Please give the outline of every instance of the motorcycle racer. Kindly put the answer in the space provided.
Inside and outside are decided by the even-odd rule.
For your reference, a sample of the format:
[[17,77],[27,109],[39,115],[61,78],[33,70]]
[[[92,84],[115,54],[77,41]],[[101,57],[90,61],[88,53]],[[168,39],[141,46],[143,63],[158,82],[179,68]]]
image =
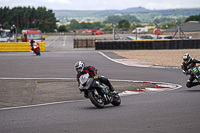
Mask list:
[[32,38],[30,42],[32,52],[33,54],[33,45],[35,42]]
[[85,66],[85,63],[81,61],[79,61],[75,63],[75,66],[74,66],[77,72],[77,73],[76,77],[78,82],[78,86],[80,85],[79,80],[80,76],[86,73],[89,73],[90,77],[94,77],[92,78],[97,79],[102,83],[103,83],[107,86],[108,86],[110,90],[113,94],[117,94],[114,88],[111,84],[110,81],[106,78],[102,76],[99,76],[98,74],[98,70],[93,66]]
[[182,70],[184,74],[189,75],[190,75],[190,77],[187,82],[186,85],[188,88],[192,87],[193,83],[191,82],[193,82],[195,78],[193,74],[189,74],[191,73],[187,70],[190,69],[187,67],[191,66],[189,65],[196,66],[196,63],[200,63],[200,60],[196,60],[195,58],[191,58],[189,54],[187,53],[183,55],[183,61],[184,61],[181,65]]

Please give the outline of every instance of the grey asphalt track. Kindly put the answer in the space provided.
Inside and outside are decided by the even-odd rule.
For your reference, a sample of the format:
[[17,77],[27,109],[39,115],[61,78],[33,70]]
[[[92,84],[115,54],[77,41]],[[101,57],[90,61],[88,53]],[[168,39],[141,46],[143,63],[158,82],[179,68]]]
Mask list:
[[[126,66],[111,61],[92,49],[84,50],[70,50],[67,45],[66,51],[42,52],[42,56],[38,57],[30,53],[22,52],[12,53],[14,52],[6,52],[0,53],[0,78],[6,78],[73,78],[76,74],[73,67],[75,62],[81,59],[89,65],[93,65],[98,68],[100,74],[112,79],[162,82],[173,83],[182,85],[182,88],[170,91],[165,91],[158,93],[148,93],[137,95],[133,95],[122,97],[122,103],[120,107],[107,106],[103,109],[98,109],[91,104],[89,100],[66,102],[43,106],[27,107],[14,109],[0,110],[0,132],[5,133],[45,133],[66,132],[73,133],[77,132],[84,133],[92,132],[101,133],[105,132],[128,133],[173,133],[198,133],[200,130],[200,104],[199,99],[200,91],[200,87],[196,86],[192,88],[185,87],[185,83],[188,78],[182,73],[180,69],[174,68],[145,68]],[[53,49],[57,44],[53,43],[49,45]],[[106,50],[105,54],[109,55]]]

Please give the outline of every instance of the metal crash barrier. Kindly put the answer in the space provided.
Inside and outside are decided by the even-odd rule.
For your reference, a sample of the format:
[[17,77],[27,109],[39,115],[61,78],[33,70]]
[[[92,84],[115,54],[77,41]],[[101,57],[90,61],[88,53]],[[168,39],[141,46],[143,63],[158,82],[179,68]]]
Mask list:
[[[26,51],[30,51],[30,43],[28,42],[1,42],[0,45],[0,52],[18,52],[22,51],[20,52]],[[40,51],[45,51],[45,42],[38,42],[40,46]]]
[[155,39],[151,40],[142,40],[124,41],[117,40],[111,41],[96,41],[95,44],[95,49],[98,50],[128,50],[133,49],[131,50],[149,49],[200,49],[200,39],[184,40],[180,40],[162,39],[164,40],[158,39]]

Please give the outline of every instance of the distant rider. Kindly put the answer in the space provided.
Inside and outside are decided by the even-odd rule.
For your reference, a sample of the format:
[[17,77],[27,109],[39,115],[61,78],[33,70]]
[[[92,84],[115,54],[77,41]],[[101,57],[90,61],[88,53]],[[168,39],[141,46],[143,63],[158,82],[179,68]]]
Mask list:
[[30,43],[31,45],[31,49],[33,53],[33,44],[36,42],[32,39],[31,39]]
[[193,82],[195,78],[193,74],[189,74],[191,73],[187,70],[190,69],[188,67],[189,65],[196,66],[196,63],[200,63],[200,60],[197,60],[193,58],[192,59],[188,53],[187,53],[183,55],[183,59],[184,61],[181,65],[182,70],[184,74],[189,75],[190,75],[190,77],[186,84],[187,87],[192,87],[192,82]]
[[[111,84],[109,80],[107,78],[99,76],[98,74],[98,70],[93,66],[85,66],[85,63],[81,61],[79,61],[75,63],[75,66],[74,66],[77,72],[77,76],[78,86],[80,85],[79,80],[80,76],[86,73],[87,73],[91,76],[89,77],[92,77],[99,80],[102,84],[103,83],[108,86],[110,90],[113,94],[117,94],[114,88]],[[85,97],[87,97],[86,94]]]

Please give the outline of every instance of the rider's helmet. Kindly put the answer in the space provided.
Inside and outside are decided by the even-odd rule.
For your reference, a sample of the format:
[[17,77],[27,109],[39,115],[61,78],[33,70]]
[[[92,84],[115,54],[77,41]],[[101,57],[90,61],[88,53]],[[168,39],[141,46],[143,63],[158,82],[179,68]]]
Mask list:
[[189,54],[187,53],[183,55],[183,59],[186,64],[190,62],[191,58]]
[[85,63],[81,61],[79,61],[75,63],[75,66],[74,66],[77,72],[83,72],[85,65]]
[[34,41],[32,38],[30,42],[33,43]]

